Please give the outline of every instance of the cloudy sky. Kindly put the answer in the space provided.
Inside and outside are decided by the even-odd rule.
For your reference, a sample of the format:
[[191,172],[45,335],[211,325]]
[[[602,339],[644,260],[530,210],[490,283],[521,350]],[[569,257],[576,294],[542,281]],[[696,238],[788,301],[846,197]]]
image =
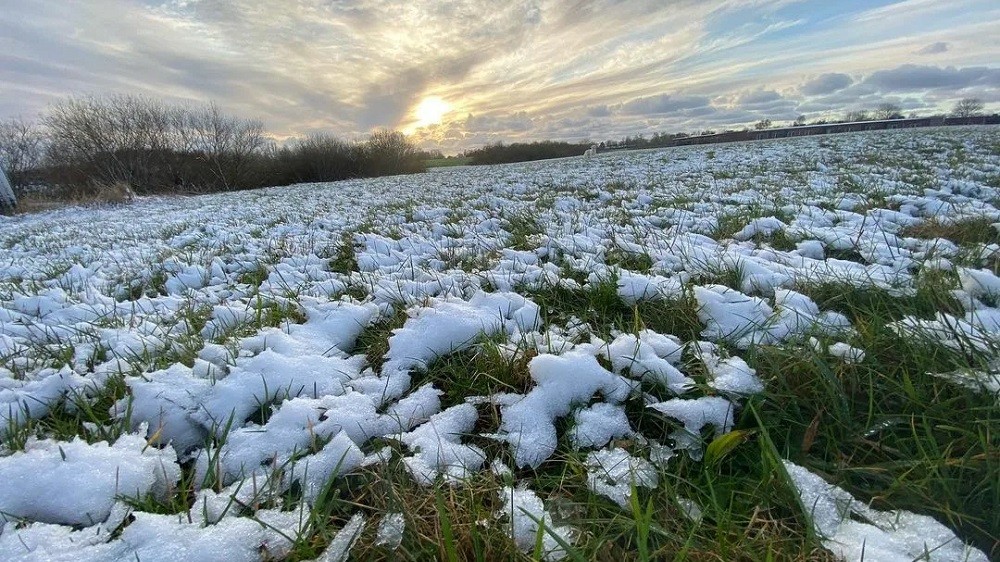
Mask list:
[[0,0],[0,117],[34,118],[51,102],[73,94],[138,93],[180,103],[214,101],[230,113],[261,119],[279,139],[326,131],[344,138],[359,138],[377,126],[403,129],[427,146],[451,152],[497,140],[601,140],[657,131],[687,131],[743,125],[766,117],[781,123],[804,113],[809,119],[836,116],[887,101],[900,105],[906,113],[946,110],[960,97],[979,97],[990,110],[1000,110],[1000,1],[983,0],[408,0]]

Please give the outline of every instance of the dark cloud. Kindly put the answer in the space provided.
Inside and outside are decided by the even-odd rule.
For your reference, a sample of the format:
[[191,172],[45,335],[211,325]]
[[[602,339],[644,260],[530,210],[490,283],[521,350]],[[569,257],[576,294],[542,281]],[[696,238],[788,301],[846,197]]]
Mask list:
[[841,73],[826,73],[818,76],[806,82],[799,87],[799,91],[803,94],[810,96],[829,94],[848,87],[853,83],[853,79],[849,75]]
[[777,92],[773,90],[763,90],[763,89],[743,93],[738,95],[735,100],[737,104],[746,107],[750,107],[765,104],[776,101],[781,100],[782,96]]
[[915,52],[916,54],[923,55],[930,55],[943,53],[949,51],[949,43],[945,42],[935,42],[924,47]]
[[473,133],[492,133],[515,132],[524,132],[532,129],[533,122],[531,118],[527,113],[523,111],[505,115],[482,115],[478,116],[469,114],[464,121],[464,130]]
[[946,89],[957,90],[977,86],[1000,87],[1000,69],[984,67],[971,67],[959,68],[906,64],[893,69],[874,72],[865,79],[864,83],[872,85],[882,91],[913,91],[939,89]]
[[639,98],[623,103],[619,109],[621,113],[628,115],[650,115],[670,113],[708,106],[711,101],[705,96],[677,96],[670,94],[659,95]]
[[611,110],[608,105],[598,106],[590,107],[586,109],[586,113],[588,116],[597,118],[602,117],[607,117],[613,114]]

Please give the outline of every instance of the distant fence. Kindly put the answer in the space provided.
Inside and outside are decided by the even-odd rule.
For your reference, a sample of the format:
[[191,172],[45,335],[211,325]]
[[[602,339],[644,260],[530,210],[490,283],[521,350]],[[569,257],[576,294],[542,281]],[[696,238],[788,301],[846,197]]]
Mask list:
[[[652,148],[707,144],[772,139],[866,131],[945,126],[974,125],[993,125],[1000,124],[1000,114],[986,116],[966,117],[933,117],[818,124],[757,130],[734,131],[685,137],[677,137],[661,140],[647,147]],[[621,149],[621,147],[599,149],[603,151]]]

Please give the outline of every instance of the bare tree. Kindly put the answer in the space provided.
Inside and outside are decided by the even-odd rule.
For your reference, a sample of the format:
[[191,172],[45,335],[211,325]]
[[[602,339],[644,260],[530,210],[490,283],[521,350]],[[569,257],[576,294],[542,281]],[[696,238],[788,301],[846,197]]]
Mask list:
[[42,163],[44,145],[42,132],[35,124],[19,119],[11,119],[0,122],[0,168],[6,171],[15,194],[22,194],[24,190],[32,181],[32,176],[37,174]]
[[878,120],[903,119],[902,109],[899,105],[889,102],[884,102],[877,105],[873,113],[874,119]]
[[806,125],[806,116],[804,115],[799,115],[795,120],[793,123],[793,126],[797,127]]
[[847,113],[845,117],[845,121],[850,122],[854,122],[865,121],[869,120],[868,112],[864,109],[858,109],[860,110],[851,111]]
[[957,117],[972,117],[980,115],[985,107],[982,101],[977,98],[965,98],[958,101],[955,105],[952,112],[952,116]]
[[771,120],[765,118],[755,123],[754,128],[757,130],[763,130],[771,128],[772,124]]
[[107,97],[72,98],[51,106],[43,119],[51,140],[50,152],[51,165],[61,170],[63,177],[70,176],[72,182],[80,183],[79,178],[89,178],[101,186],[123,181],[136,189],[145,191],[156,186],[165,156],[171,149],[171,121],[169,111],[157,102],[140,96],[128,95],[116,95]]

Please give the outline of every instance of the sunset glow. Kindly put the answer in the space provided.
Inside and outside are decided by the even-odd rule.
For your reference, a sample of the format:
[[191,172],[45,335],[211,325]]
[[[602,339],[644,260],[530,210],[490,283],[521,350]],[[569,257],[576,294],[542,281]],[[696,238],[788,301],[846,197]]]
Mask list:
[[435,96],[431,96],[423,99],[414,111],[417,121],[416,126],[422,127],[441,123],[444,116],[452,108],[449,104],[439,97]]
[[413,0],[402,11],[397,3],[381,1],[187,0],[88,0],[24,0],[5,4],[0,21],[11,37],[0,53],[0,118],[35,118],[50,104],[74,94],[139,94],[181,104],[214,102],[227,113],[261,120],[276,138],[301,138],[317,132],[358,139],[381,127],[406,131],[419,146],[453,153],[492,143],[540,140],[597,141],[666,132],[691,132],[747,127],[762,119],[785,125],[798,118],[835,120],[851,112],[891,103],[907,115],[947,112],[959,98],[980,98],[990,113],[1000,108],[1000,42],[1000,4],[995,0],[758,0],[710,0],[670,3],[641,0],[590,0],[574,2],[535,0],[441,2],[437,0]]

